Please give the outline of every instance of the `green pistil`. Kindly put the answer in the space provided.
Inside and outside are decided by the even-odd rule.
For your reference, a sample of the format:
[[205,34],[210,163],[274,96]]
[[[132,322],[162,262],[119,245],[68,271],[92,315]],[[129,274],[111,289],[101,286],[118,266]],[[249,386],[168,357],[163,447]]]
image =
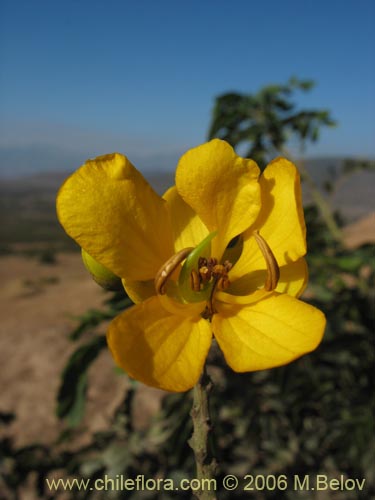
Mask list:
[[199,269],[199,259],[204,258],[208,259],[211,254],[211,241],[217,234],[217,230],[208,235],[205,239],[200,242],[196,248],[189,253],[182,267],[178,280],[178,288],[181,299],[186,303],[205,301],[209,299],[212,286],[212,283],[208,282],[202,285],[202,289],[199,291],[193,291],[191,284],[191,278],[192,272]]

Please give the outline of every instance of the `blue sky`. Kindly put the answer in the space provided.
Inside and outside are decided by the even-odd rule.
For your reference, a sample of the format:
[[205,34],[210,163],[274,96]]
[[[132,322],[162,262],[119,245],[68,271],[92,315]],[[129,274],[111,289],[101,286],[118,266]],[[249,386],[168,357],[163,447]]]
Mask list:
[[205,141],[215,96],[230,90],[253,93],[268,83],[284,83],[293,75],[316,80],[317,86],[311,93],[298,97],[299,105],[311,108],[329,108],[339,123],[338,128],[323,130],[320,142],[307,150],[311,156],[344,155],[375,156],[375,2],[371,0],[286,0],[180,1],[176,0],[106,1],[87,0],[39,1],[0,0],[0,169],[24,171],[30,169],[61,168],[72,169],[89,157],[117,150],[126,154],[144,168],[159,167],[172,168],[181,152]]

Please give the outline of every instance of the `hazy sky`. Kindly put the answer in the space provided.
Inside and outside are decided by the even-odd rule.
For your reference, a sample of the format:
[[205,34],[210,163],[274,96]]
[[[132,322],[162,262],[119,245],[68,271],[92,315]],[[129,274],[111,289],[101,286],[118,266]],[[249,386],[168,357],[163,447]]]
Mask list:
[[167,164],[187,149],[205,141],[215,95],[228,91],[255,92],[266,83],[285,83],[292,75],[316,80],[317,88],[297,101],[304,107],[329,108],[339,123],[339,128],[324,130],[319,144],[308,150],[311,155],[375,155],[375,2],[371,0],[262,0],[191,0],[187,2],[175,0],[63,0],[0,0],[0,169],[24,168],[28,162],[45,168],[46,159],[61,154],[59,162],[51,160],[51,168],[61,168],[61,162],[83,161],[88,157],[117,150],[149,167],[154,160],[156,166],[175,167]]

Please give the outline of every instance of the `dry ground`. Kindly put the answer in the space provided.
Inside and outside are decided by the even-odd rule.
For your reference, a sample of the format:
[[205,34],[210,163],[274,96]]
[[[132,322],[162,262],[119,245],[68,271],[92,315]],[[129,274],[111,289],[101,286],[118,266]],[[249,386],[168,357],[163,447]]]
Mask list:
[[[75,317],[91,308],[100,307],[106,297],[105,292],[94,283],[82,265],[80,254],[61,254],[56,265],[42,265],[34,259],[17,256],[0,257],[1,288],[0,293],[0,412],[15,412],[16,418],[6,430],[19,446],[35,442],[52,443],[58,436],[64,425],[55,418],[55,400],[60,380],[60,374],[76,344],[67,339],[76,322]],[[80,438],[80,444],[88,439],[91,432],[106,428],[115,409],[122,399],[127,383],[125,378],[115,374],[113,361],[108,352],[104,350],[91,369],[88,397],[87,415]],[[155,411],[159,399],[151,389],[145,388],[141,392],[137,406],[140,414],[136,420],[146,423],[148,415]],[[101,332],[105,332],[105,326],[101,325]]]

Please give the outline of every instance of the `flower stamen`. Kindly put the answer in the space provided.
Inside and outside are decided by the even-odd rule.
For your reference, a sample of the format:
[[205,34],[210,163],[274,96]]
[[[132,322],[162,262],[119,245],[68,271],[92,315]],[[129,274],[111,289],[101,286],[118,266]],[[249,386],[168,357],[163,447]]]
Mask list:
[[275,289],[278,283],[280,275],[279,267],[276,259],[271,249],[264,238],[261,236],[257,230],[253,231],[253,235],[262,253],[266,263],[267,269],[267,277],[263,288],[267,291],[271,291]]
[[166,292],[166,284],[169,279],[178,266],[182,263],[194,248],[192,247],[188,247],[181,250],[168,259],[161,267],[156,274],[154,282],[155,284],[156,293],[163,296]]
[[217,259],[211,257],[207,259],[201,256],[198,261],[198,271],[193,269],[190,276],[191,280],[191,287],[193,291],[200,291],[206,284],[210,283],[211,287],[210,294],[208,299],[206,308],[202,315],[206,319],[211,319],[212,315],[216,313],[214,306],[214,296],[216,290],[225,291],[230,285],[230,281],[228,275],[229,270],[232,268],[232,264],[227,260],[222,264],[218,264]]
[[191,272],[190,278],[191,280],[191,287],[193,291],[198,292],[201,290],[201,280],[200,276],[194,268]]

